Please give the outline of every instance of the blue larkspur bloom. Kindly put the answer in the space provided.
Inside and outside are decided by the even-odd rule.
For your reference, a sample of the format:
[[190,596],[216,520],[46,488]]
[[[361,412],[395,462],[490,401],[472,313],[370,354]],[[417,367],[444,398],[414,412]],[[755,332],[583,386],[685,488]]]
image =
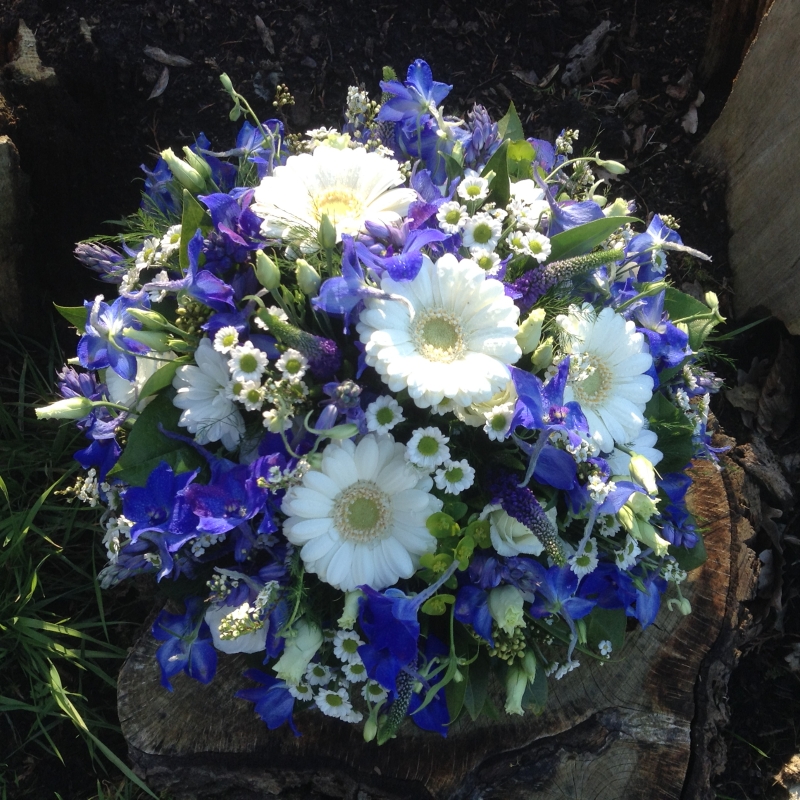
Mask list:
[[125,256],[112,248],[96,242],[82,242],[77,244],[73,252],[76,258],[85,266],[98,274],[100,280],[107,283],[119,284],[128,272],[127,260]]
[[397,81],[381,81],[380,85],[383,91],[391,96],[383,102],[377,120],[397,122],[415,119],[424,114],[430,113],[431,106],[439,106],[452,89],[452,85],[434,81],[430,67],[424,60],[417,59],[409,66],[405,83]]
[[258,687],[239,690],[235,696],[255,704],[255,711],[270,730],[278,728],[286,722],[296,737],[300,736],[292,717],[295,699],[285,682],[258,669],[249,669],[244,672],[243,676],[258,683]]

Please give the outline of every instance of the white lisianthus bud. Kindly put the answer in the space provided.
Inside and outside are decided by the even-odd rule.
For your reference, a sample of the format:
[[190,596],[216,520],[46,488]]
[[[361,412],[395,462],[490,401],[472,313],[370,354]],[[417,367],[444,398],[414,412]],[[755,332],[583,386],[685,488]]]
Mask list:
[[363,595],[362,591],[357,589],[345,593],[344,609],[342,614],[337,622],[339,628],[346,630],[352,630],[358,617],[359,600]]
[[183,149],[184,155],[187,163],[196,170],[206,181],[212,177],[212,171],[210,166],[204,158],[190,149],[188,146],[184,146]]
[[316,625],[311,624],[301,619],[295,626],[295,637],[287,638],[284,651],[279,660],[273,665],[273,669],[279,679],[283,680],[292,685],[297,685],[305,673],[308,664],[317,652],[323,641],[322,630]]
[[619,162],[611,160],[606,160],[599,158],[599,152],[595,160],[596,165],[614,175],[621,175],[627,173],[628,169],[624,165]]
[[533,353],[532,358],[532,363],[536,371],[544,369],[552,365],[554,350],[552,337],[549,337],[539,344]]
[[319,243],[322,248],[326,250],[330,250],[334,248],[337,240],[336,229],[327,214],[323,214],[320,221],[319,236]]
[[526,674],[529,682],[533,682],[535,678],[537,669],[537,661],[534,653],[530,650],[526,650],[522,662],[522,667]]
[[168,327],[172,327],[167,319],[162,315],[157,312],[150,310],[132,308],[127,310],[128,314],[143,325],[147,329],[156,331],[165,329]]
[[276,289],[280,284],[281,277],[279,269],[272,259],[260,250],[256,252],[256,261],[255,270],[258,281],[263,287],[269,291]]
[[340,440],[352,438],[354,436],[358,433],[358,426],[352,423],[346,423],[337,425],[332,428],[324,430],[324,436],[334,440]]
[[634,454],[630,460],[629,471],[633,480],[641,486],[651,495],[657,495],[658,491],[655,479],[655,472],[652,463],[642,455]]
[[172,338],[165,333],[156,331],[149,331],[139,330],[129,327],[123,329],[123,337],[134,340],[144,344],[152,350],[162,352],[168,350]]
[[222,73],[219,77],[221,83],[224,89],[229,93],[233,93],[233,88],[232,83],[229,77],[226,73]]
[[321,283],[321,278],[317,272],[305,259],[299,258],[296,263],[296,277],[298,286],[303,293],[307,296],[316,296],[319,290]]
[[525,670],[517,666],[513,666],[508,669],[506,677],[506,701],[504,709],[507,714],[523,715],[524,711],[521,704],[526,689],[528,684],[528,676]]
[[180,184],[191,192],[198,193],[205,191],[206,185],[205,179],[197,170],[175,155],[171,148],[168,148],[161,152],[161,156],[167,164],[173,175]]
[[542,309],[534,309],[520,325],[516,338],[523,354],[531,353],[538,348],[541,337],[542,326],[545,318],[545,311]]
[[490,523],[490,535],[493,546],[500,556],[511,557],[523,554],[539,556],[543,550],[543,544],[530,529],[509,515],[499,507],[490,505],[484,508],[481,514],[481,519],[488,519]]
[[504,585],[490,590],[488,601],[488,606],[492,617],[501,629],[511,636],[519,628],[525,626],[523,607],[524,601],[523,596],[519,589],[511,585]]
[[36,417],[40,419],[80,419],[89,414],[94,406],[94,402],[86,397],[73,397],[63,399],[44,407],[35,408]]

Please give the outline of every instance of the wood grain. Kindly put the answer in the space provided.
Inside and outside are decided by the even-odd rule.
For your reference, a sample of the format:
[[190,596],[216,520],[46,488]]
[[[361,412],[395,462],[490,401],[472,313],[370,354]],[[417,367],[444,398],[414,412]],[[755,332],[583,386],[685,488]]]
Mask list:
[[611,663],[590,662],[553,684],[548,708],[541,716],[509,717],[455,725],[445,740],[426,734],[407,721],[396,739],[381,747],[364,744],[359,729],[312,712],[297,715],[296,721],[304,736],[295,739],[287,730],[268,731],[244,701],[233,699],[245,660],[239,656],[221,657],[217,677],[208,687],[178,675],[173,694],[161,689],[154,655],[157,644],[148,633],[141,639],[126,662],[119,679],[119,714],[133,762],[154,788],[168,790],[182,800],[214,798],[331,797],[460,800],[485,798],[552,800],[565,797],[591,800],[681,798],[692,750],[696,686],[703,661],[717,639],[731,608],[732,519],[722,478],[713,465],[704,462],[694,469],[693,510],[705,529],[708,562],[689,576],[685,593],[694,607],[688,618],[664,609],[649,630],[629,636],[625,650]]

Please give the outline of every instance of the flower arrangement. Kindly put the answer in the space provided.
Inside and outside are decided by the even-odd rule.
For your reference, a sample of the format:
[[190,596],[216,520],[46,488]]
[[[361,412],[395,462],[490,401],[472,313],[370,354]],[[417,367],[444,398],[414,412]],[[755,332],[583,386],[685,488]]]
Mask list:
[[564,131],[554,143],[525,137],[514,107],[497,123],[478,105],[463,120],[445,115],[442,104],[451,87],[434,80],[427,63],[415,60],[403,82],[387,69],[380,104],[354,86],[348,93],[344,127],[288,136],[279,120],[261,122],[225,75],[221,82],[233,101],[232,120],[247,115],[233,149],[217,152],[203,135],[179,157],[167,149],[146,177],[142,203],[121,237],[78,244],[76,257],[119,293],[59,310],[80,332],[76,358],[59,375],[60,400],[38,411],[41,417],[73,419],[89,441],[75,456],[86,472],[71,492],[101,510],[108,561],[99,576],[103,588],[142,574],[175,584],[184,612],[162,611],[153,625],[164,689],[180,671],[206,684],[214,678],[218,652],[250,654],[240,693],[271,729],[287,723],[297,735],[294,713],[308,708],[362,726],[365,740],[388,741],[405,718],[443,736],[459,714],[491,713],[490,676],[504,686],[506,714],[542,711],[549,680],[559,680],[585,660],[617,657],[630,619],[647,628],[663,605],[690,614],[679,584],[704,558],[702,536],[685,505],[691,460],[715,457],[706,432],[709,398],[720,383],[704,366],[704,341],[721,318],[713,293],[703,303],[670,286],[664,276],[670,250],[706,258],[682,243],[673,219],[656,216],[645,227],[631,203],[603,194],[622,164],[574,152],[577,131]]

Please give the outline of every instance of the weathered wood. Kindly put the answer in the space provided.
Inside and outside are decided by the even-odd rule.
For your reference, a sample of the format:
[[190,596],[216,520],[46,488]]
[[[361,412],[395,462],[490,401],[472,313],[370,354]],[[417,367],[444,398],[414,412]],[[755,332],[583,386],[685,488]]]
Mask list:
[[541,716],[509,717],[455,725],[446,740],[421,732],[407,720],[396,739],[381,747],[364,744],[359,728],[308,712],[295,717],[304,736],[296,739],[286,730],[269,732],[245,702],[232,697],[242,683],[243,657],[221,657],[217,678],[207,687],[179,675],[172,694],[161,689],[154,654],[158,643],[145,634],[126,662],[119,679],[119,714],[134,765],[153,787],[170,790],[179,799],[344,797],[365,800],[384,798],[547,800],[564,797],[609,800],[644,798],[700,798],[698,786],[708,778],[702,766],[712,723],[696,728],[697,704],[704,705],[709,654],[718,639],[728,648],[740,598],[748,591],[739,574],[752,575],[752,563],[743,556],[742,531],[732,519],[723,479],[711,463],[696,466],[693,508],[704,529],[709,561],[690,576],[684,591],[694,609],[688,618],[663,610],[656,623],[643,633],[631,635],[623,653],[610,663],[588,662],[553,686],[547,709]]
[[723,173],[727,180],[726,205],[730,232],[729,255],[734,274],[736,311],[738,316],[766,311],[782,320],[792,334],[800,334],[800,154],[797,147],[797,134],[800,123],[800,5],[794,0],[775,0],[763,21],[743,63],[725,108],[696,153],[696,160]]

